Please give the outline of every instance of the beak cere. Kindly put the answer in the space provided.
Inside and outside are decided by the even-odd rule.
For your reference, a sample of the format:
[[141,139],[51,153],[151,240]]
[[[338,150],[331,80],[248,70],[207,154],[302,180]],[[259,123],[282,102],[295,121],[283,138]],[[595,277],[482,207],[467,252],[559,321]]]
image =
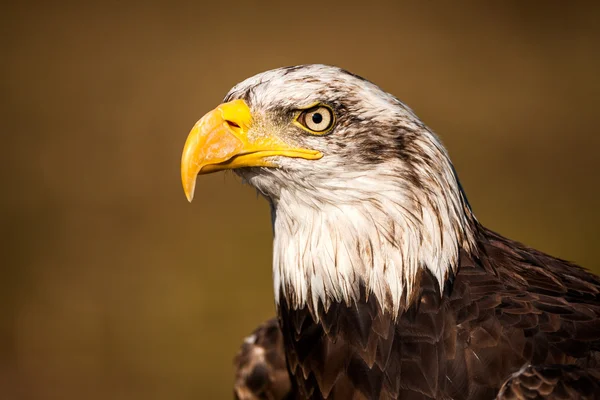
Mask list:
[[183,189],[189,202],[193,199],[197,175],[210,173],[222,170],[246,167],[277,167],[274,163],[268,160],[271,156],[281,156],[311,159],[318,159],[323,156],[319,151],[290,147],[269,132],[260,132],[254,135],[249,135],[252,125],[252,114],[246,103],[242,100],[235,100],[230,102],[222,104],[208,113],[197,122],[189,133],[183,151],[181,163],[181,174]]

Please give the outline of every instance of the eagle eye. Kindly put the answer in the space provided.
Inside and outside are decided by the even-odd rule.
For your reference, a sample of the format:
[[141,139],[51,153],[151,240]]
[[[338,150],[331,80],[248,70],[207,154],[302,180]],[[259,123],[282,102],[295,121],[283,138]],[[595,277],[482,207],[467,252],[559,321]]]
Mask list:
[[296,122],[304,129],[314,134],[318,134],[322,135],[329,132],[334,125],[335,119],[333,112],[330,107],[323,105],[317,105],[301,111],[296,118]]

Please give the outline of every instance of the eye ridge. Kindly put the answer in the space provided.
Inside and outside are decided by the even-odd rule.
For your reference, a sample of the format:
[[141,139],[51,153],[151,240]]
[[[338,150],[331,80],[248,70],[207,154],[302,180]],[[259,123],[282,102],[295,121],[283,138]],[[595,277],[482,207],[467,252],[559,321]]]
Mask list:
[[295,121],[300,127],[311,133],[322,135],[328,133],[332,128],[335,123],[335,116],[332,110],[329,106],[322,104],[318,104],[311,107],[300,111]]

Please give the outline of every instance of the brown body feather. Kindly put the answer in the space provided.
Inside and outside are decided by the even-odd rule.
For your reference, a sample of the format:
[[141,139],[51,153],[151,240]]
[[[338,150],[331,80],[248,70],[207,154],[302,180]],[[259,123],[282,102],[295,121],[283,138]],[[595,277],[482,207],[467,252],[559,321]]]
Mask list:
[[595,399],[600,396],[600,373],[599,369],[583,368],[576,365],[554,365],[534,366],[528,365],[512,375],[502,387],[497,397],[498,400],[531,400],[536,399],[559,400],[582,400]]
[[461,253],[458,271],[442,288],[424,268],[418,286],[397,319],[382,311],[376,299],[367,293],[360,294],[363,301],[352,304],[334,304],[327,310],[320,308],[314,316],[308,308],[291,309],[282,293],[279,308],[279,326],[273,321],[256,331],[256,343],[245,343],[237,360],[236,392],[241,399],[321,398],[344,399],[492,399],[503,388],[502,399],[561,398],[562,393],[577,393],[582,398],[600,398],[596,390],[600,371],[600,279],[577,265],[551,257],[480,227],[477,250],[471,254]]
[[234,390],[235,398],[239,400],[281,400],[289,397],[291,392],[291,383],[287,366],[282,333],[277,319],[273,318],[259,326],[245,341],[235,359],[236,371]]

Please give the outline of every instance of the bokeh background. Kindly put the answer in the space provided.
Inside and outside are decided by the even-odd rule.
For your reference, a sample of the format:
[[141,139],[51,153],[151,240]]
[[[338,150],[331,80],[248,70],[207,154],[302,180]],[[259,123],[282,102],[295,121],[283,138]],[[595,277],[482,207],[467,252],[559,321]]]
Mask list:
[[0,399],[225,399],[231,397],[232,359],[243,337],[274,312],[270,267],[272,234],[267,204],[231,174],[221,173],[200,178],[194,203],[188,205],[180,185],[179,160],[186,134],[197,119],[218,104],[230,87],[253,74],[279,66],[318,62],[338,65],[364,76],[401,98],[442,137],[450,152],[476,214],[483,223],[505,235],[600,272],[598,257],[600,138],[600,11],[590,2],[343,2],[305,2],[97,1],[66,4],[39,2],[3,3],[0,24],[0,86],[2,106],[2,157],[0,299]]

